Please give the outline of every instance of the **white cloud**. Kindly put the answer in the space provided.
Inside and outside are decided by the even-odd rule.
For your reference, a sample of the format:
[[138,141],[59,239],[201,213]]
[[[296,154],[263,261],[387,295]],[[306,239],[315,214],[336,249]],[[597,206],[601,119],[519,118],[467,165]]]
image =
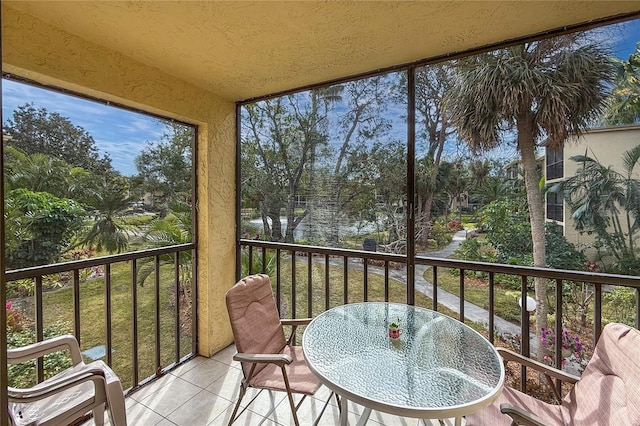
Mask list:
[[82,127],[94,138],[97,147],[101,154],[108,154],[111,158],[113,167],[125,175],[131,175],[136,173],[134,162],[135,158],[148,141],[152,142],[160,140],[164,132],[164,126],[161,121],[156,118],[68,95],[4,79],[2,83],[3,109],[3,121],[11,118],[16,107],[32,102],[35,108],[44,108],[49,112],[55,112],[69,119],[74,125]]

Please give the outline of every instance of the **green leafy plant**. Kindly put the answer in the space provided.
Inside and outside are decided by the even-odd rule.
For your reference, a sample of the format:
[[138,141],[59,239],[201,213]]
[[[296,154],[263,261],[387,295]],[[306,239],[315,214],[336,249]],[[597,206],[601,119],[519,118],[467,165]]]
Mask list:
[[5,204],[5,223],[7,239],[6,244],[6,259],[8,268],[18,268],[53,263],[68,249],[75,232],[79,230],[84,221],[86,214],[83,208],[75,201],[56,197],[46,192],[34,192],[24,189],[15,189],[7,193]]
[[[36,371],[36,361],[32,360],[24,363],[8,365],[8,382],[9,386],[19,388],[25,388],[34,386],[37,382]],[[47,355],[43,357],[45,379],[50,377],[72,366],[68,352],[59,351]],[[35,330],[30,327],[25,327],[19,330],[8,328],[7,339],[7,344],[8,348],[16,348],[25,346],[34,343],[36,340]],[[59,321],[45,327],[43,334],[45,340],[51,338],[71,332],[72,327],[70,323],[65,321]]]
[[401,320],[400,318],[396,318],[396,320],[395,320],[390,323],[389,323],[388,327],[392,329],[396,329],[400,327]]

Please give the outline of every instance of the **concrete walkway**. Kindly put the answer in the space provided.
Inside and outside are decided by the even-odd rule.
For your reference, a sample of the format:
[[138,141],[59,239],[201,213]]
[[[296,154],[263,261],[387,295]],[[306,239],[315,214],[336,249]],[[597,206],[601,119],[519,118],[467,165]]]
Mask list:
[[[462,230],[457,232],[448,246],[439,251],[424,253],[416,253],[420,256],[442,258],[449,258],[462,242],[466,240],[467,230]],[[488,326],[489,318],[489,312],[485,309],[469,302],[465,301],[464,308],[465,314],[465,318],[474,322]],[[415,265],[415,285],[416,290],[433,299],[433,285],[424,278],[426,271],[432,267],[421,265]],[[460,300],[458,296],[438,288],[438,303],[459,314]],[[496,332],[501,334],[508,333],[515,335],[521,333],[520,326],[505,320],[497,316],[494,316],[494,328]],[[389,269],[389,279],[393,279],[406,285],[407,281],[407,275],[406,268],[401,269]],[[384,275],[384,268],[368,265],[368,271],[377,274]],[[349,268],[363,269],[362,262],[351,258]],[[336,259],[331,259],[329,263],[342,266],[342,260]],[[531,349],[534,350],[537,346],[535,339],[535,334],[531,342]]]
[[[467,230],[462,230],[454,234],[452,241],[448,246],[441,250],[435,252],[425,253],[418,253],[419,256],[433,257],[438,258],[449,258],[466,238]],[[488,327],[489,315],[488,311],[472,303],[465,301],[464,308],[465,318],[477,323],[484,324]],[[421,265],[415,265],[415,280],[416,290],[421,292],[429,297],[433,299],[433,285],[424,278],[426,271],[432,267]],[[459,313],[460,300],[458,296],[438,288],[438,303],[458,313]],[[504,333],[519,334],[521,330],[519,326],[494,315],[494,324],[495,330],[499,333]],[[406,285],[406,271],[404,282]]]

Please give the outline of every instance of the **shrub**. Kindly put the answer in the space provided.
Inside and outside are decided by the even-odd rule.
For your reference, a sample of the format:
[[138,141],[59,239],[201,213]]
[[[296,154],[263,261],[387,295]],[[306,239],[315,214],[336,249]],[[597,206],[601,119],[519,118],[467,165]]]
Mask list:
[[553,222],[549,222],[545,224],[546,254],[546,265],[551,268],[571,270],[584,270],[586,265],[586,257],[582,252],[576,249],[575,245],[567,241],[563,235],[561,226]]
[[488,262],[494,262],[496,257],[497,252],[490,243],[482,242],[475,238],[471,239],[468,239],[462,242],[459,247],[454,253],[457,258],[464,260]]
[[448,228],[453,232],[455,232],[463,230],[464,228],[461,222],[456,220],[452,220],[448,222]]
[[[8,382],[9,386],[19,388],[25,388],[34,386],[37,382],[36,365],[36,360],[22,363],[8,365]],[[72,362],[68,352],[59,351],[44,356],[44,370],[45,378],[50,377],[70,367]],[[8,327],[7,334],[7,344],[8,348],[16,348],[25,346],[34,343],[36,340],[35,329],[28,327],[17,330]],[[52,324],[44,329],[43,334],[45,340],[50,338],[69,333],[72,327],[69,322],[58,321]]]
[[429,232],[429,239],[435,240],[438,247],[443,247],[447,245],[451,242],[452,238],[451,232],[448,227],[441,222],[435,222],[431,228]]

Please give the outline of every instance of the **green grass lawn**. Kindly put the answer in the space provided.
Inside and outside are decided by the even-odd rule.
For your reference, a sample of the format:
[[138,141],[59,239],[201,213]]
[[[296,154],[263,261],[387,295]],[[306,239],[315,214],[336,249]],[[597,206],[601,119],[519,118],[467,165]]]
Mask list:
[[[130,263],[112,264],[111,285],[111,295],[112,311],[111,315],[113,368],[121,379],[125,388],[129,387],[133,384],[132,336],[133,332],[131,270]],[[85,350],[100,345],[106,345],[105,281],[102,277],[82,282],[80,288],[80,311],[81,349]],[[153,273],[143,286],[136,285],[137,299],[138,375],[140,380],[155,374],[155,293]],[[162,265],[160,271],[160,358],[162,367],[175,361],[175,329],[173,265]],[[57,321],[67,322],[71,328],[67,331],[73,334],[73,295],[71,287],[58,290],[43,294],[44,318],[44,327]],[[180,357],[191,353],[191,334],[181,333]]]
[[[112,264],[111,281],[113,367],[126,388],[133,384],[132,337],[133,333],[131,267],[129,263]],[[99,278],[82,282],[80,288],[80,321],[82,350],[106,344],[105,279]],[[138,379],[142,380],[155,374],[155,293],[153,273],[143,286],[136,285],[138,333]],[[173,293],[173,265],[162,265],[160,272],[160,351],[161,366],[167,366],[175,360],[174,344],[175,338],[175,323]],[[313,263],[311,273],[311,312],[308,311],[307,297],[309,293],[307,261],[297,261],[296,266],[296,317],[301,318],[318,315],[325,310],[324,264]],[[44,327],[57,321],[64,321],[70,325],[68,332],[73,333],[73,293],[70,287],[44,293]],[[282,317],[292,317],[291,259],[281,260],[281,285]],[[329,308],[344,304],[344,290],[343,267],[331,266],[329,270]],[[364,302],[363,271],[351,268],[348,272],[347,303]],[[369,272],[367,301],[385,301],[384,276]],[[389,287],[389,302],[406,303],[406,284],[390,280]],[[180,357],[187,355],[191,350],[191,335],[182,331]],[[415,305],[433,309],[432,300],[417,291]],[[439,305],[438,312],[457,318],[457,313]],[[484,331],[482,325],[466,322],[479,331]],[[32,304],[27,310],[32,312]]]
[[[308,272],[307,261],[296,261],[296,318],[303,318],[316,316],[325,310],[325,297],[326,293],[324,275],[324,264],[313,262],[311,270],[312,311],[308,312],[307,296],[309,292],[307,280]],[[343,268],[339,266],[331,266],[329,270],[329,308],[344,304],[344,287]],[[281,306],[283,317],[291,317],[292,306],[291,289],[291,261],[283,261],[281,273]],[[355,303],[365,301],[363,284],[364,280],[364,271],[349,267],[348,276],[348,292],[347,303]],[[367,301],[385,301],[384,276],[369,271],[368,278],[368,286]],[[406,303],[407,297],[407,289],[406,284],[390,279],[389,284],[389,302]],[[422,293],[415,292],[415,305],[429,309],[433,309],[433,300]],[[458,313],[440,304],[437,310],[446,315],[458,319]],[[464,322],[482,333],[486,336],[486,331],[483,325],[468,321]],[[271,281],[275,291],[275,280]]]
[[[500,317],[516,324],[520,324],[521,309],[517,302],[520,295],[519,291],[507,290],[500,285],[500,277],[497,273],[495,277],[494,296],[494,306],[495,314]],[[487,310],[489,309],[489,293],[488,278],[478,278],[468,275],[465,278],[465,283],[464,294],[465,300]],[[457,296],[460,296],[459,274],[453,274],[445,268],[438,268],[438,287]],[[432,271],[426,273],[425,279],[430,282],[432,281]]]

